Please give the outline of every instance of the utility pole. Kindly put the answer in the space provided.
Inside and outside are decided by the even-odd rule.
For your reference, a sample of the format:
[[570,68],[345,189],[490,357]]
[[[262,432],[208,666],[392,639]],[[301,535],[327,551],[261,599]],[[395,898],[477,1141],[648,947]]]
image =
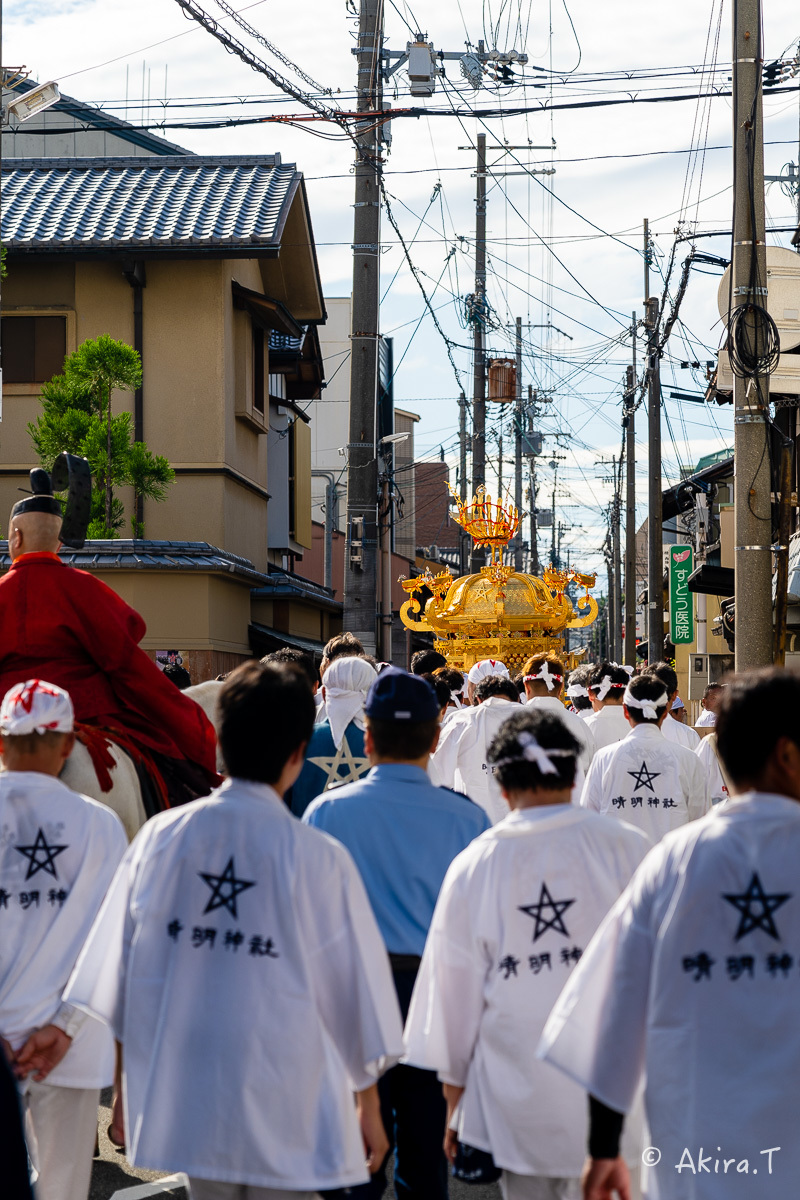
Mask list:
[[626,540],[625,563],[625,640],[623,661],[632,666],[636,666],[636,601],[637,579],[636,547],[635,494],[635,412],[636,390],[636,341],[637,333],[636,312],[632,316],[632,364],[627,370],[627,383],[625,399],[626,475],[626,515],[625,522]]
[[[347,529],[346,534],[343,627],[361,639],[367,654],[376,652],[377,591],[378,479],[376,444],[376,416],[378,365],[380,250],[380,182],[381,172],[379,134],[373,119],[368,119],[356,126],[356,144],[351,347],[351,374],[347,484]],[[382,78],[383,0],[361,0],[357,54],[357,111],[374,112],[382,108]]]
[[[485,329],[486,255],[486,134],[477,134],[475,281],[473,320],[473,429],[472,490],[474,495],[479,487],[485,484],[485,426],[486,392]],[[486,560],[484,548],[477,549],[473,546],[471,558],[471,573],[479,573]]]
[[[772,663],[773,635],[770,456],[765,449],[765,440],[771,436],[763,412],[769,401],[769,376],[744,378],[734,374],[734,446],[735,480],[734,511],[735,535],[735,659],[737,672]],[[734,0],[732,65],[734,180],[732,292],[733,313],[744,305],[766,306],[767,293],[763,149],[761,0]],[[755,314],[743,318],[742,332],[752,352],[763,353],[762,325]]]
[[[540,564],[538,550],[537,511],[537,500],[535,470],[535,457],[531,455],[529,459],[530,467],[530,531],[531,575],[540,576]],[[529,408],[534,411],[534,416],[536,415],[533,404],[533,390],[530,384],[528,390],[528,400]]]
[[649,220],[644,220],[644,276],[646,319],[648,334],[647,375],[648,383],[648,471],[649,477],[648,500],[648,663],[652,665],[662,659],[664,646],[662,514],[661,427],[660,352],[658,347],[659,333],[659,302],[657,297],[650,297],[649,272],[651,250]]
[[557,570],[559,565],[556,546],[557,529],[556,522],[556,502],[557,480],[557,473],[558,467],[556,466],[554,473],[553,489],[552,496],[552,522],[551,545],[551,565]]
[[613,661],[619,662],[622,658],[622,620],[621,541],[621,502],[622,464],[621,459],[615,466],[615,486],[612,527],[612,566],[614,597],[614,619],[612,653]]
[[535,576],[540,576],[540,564],[538,551],[537,514],[536,506],[537,502],[535,475],[535,460],[531,456],[530,463],[529,483],[530,497],[530,573]]
[[[466,423],[467,402],[463,391],[459,399],[459,496],[462,504],[466,504],[467,496],[467,446]],[[460,568],[460,575],[467,574],[468,564],[468,536],[459,526]]]
[[[522,507],[522,446],[523,424],[522,379],[522,318],[516,317],[516,399],[514,417],[515,440],[514,445],[514,502],[519,515]],[[520,573],[523,567],[522,540],[522,531],[520,526],[514,542],[514,571]]]

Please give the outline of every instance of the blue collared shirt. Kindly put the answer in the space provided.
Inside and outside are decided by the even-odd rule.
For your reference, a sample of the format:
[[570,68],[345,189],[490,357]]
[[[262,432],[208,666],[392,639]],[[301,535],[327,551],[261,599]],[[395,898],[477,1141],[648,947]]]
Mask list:
[[425,770],[408,764],[382,764],[372,768],[364,780],[324,793],[306,810],[303,821],[333,836],[348,848],[360,872],[384,941],[389,953],[421,955],[441,885],[450,863],[473,839],[491,826],[484,810],[463,795],[432,784]]

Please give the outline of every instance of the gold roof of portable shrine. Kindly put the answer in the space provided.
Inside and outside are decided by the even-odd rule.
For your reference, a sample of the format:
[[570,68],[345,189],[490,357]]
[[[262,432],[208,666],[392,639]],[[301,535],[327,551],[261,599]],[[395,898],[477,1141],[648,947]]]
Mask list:
[[[503,562],[502,550],[516,536],[520,515],[514,506],[494,501],[481,486],[470,504],[463,503],[450,488],[457,510],[450,515],[472,537],[475,547],[489,546],[492,560],[477,573],[456,578],[446,569],[434,576],[430,570],[414,578],[400,580],[409,597],[399,613],[407,628],[435,634],[435,648],[445,655],[450,665],[465,670],[484,658],[500,658],[513,674],[533,654],[546,651],[563,652],[565,630],[589,627],[599,614],[596,601],[588,592],[596,584],[596,575],[546,568],[541,577],[515,572],[513,566]],[[572,581],[585,590],[577,600],[577,608],[586,614],[579,616],[565,590]],[[425,589],[431,593],[423,612],[418,595]],[[581,655],[573,655],[569,657],[575,664]]]

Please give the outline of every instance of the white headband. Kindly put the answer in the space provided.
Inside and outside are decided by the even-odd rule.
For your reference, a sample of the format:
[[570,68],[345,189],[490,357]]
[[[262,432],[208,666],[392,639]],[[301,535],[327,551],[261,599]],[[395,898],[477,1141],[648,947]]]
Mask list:
[[567,696],[570,698],[584,697],[588,699],[590,696],[589,689],[579,684],[571,684],[567,689]]
[[521,748],[521,753],[498,760],[492,765],[498,767],[516,762],[526,761],[535,764],[543,775],[559,774],[552,761],[553,757],[576,757],[576,752],[571,750],[542,747],[534,735],[527,730],[523,730],[515,736]]
[[454,702],[457,709],[459,709],[463,707],[461,698],[463,693],[463,686],[461,690],[451,690],[451,698]]
[[524,676],[524,681],[542,681],[546,683],[548,691],[553,691],[555,687],[555,682],[563,682],[563,675],[555,672],[550,672],[550,665],[546,660],[542,664],[538,673],[534,675],[530,674]]
[[665,707],[668,701],[668,696],[666,690],[662,692],[660,696],[654,700],[642,699],[641,700],[633,696],[628,685],[625,692],[623,699],[625,706],[640,709],[647,721],[657,721],[659,718],[659,711]]

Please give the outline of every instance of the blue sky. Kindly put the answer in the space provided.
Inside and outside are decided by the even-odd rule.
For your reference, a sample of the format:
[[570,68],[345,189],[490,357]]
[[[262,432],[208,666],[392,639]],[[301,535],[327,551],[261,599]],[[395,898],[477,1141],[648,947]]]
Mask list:
[[[642,218],[649,217],[657,249],[652,291],[669,257],[675,229],[729,230],[731,207],[730,101],[722,96],[709,103],[630,104],[478,121],[439,116],[395,121],[385,177],[395,216],[448,337],[462,384],[469,395],[472,371],[461,298],[473,290],[474,157],[465,147],[484,128],[491,144],[546,145],[554,137],[557,149],[493,153],[499,170],[530,162],[554,176],[510,175],[490,181],[488,211],[489,296],[495,325],[488,344],[501,355],[511,349],[509,325],[521,315],[525,330],[524,380],[550,397],[538,424],[547,436],[539,465],[540,507],[549,503],[558,464],[557,505],[571,559],[588,569],[598,569],[610,489],[596,463],[619,452],[620,382],[631,353],[625,329],[643,301]],[[168,119],[293,112],[294,104],[185,19],[174,0],[5,0],[4,63],[25,64],[38,79],[56,78],[66,93],[111,108],[133,121],[157,110]],[[656,9],[618,0],[539,3],[515,0],[446,0],[434,6],[386,0],[388,46],[402,49],[420,17],[437,49],[458,50],[479,38],[529,54],[528,84],[503,94],[502,105],[639,95],[676,85],[697,92],[701,75],[607,83],[581,80],[534,88],[548,77],[534,66],[585,73],[700,65],[713,59],[720,5],[679,0]],[[458,383],[389,223],[384,221],[382,330],[395,336],[396,402],[420,414],[416,456],[456,458]],[[166,137],[198,152],[229,154],[278,151],[306,174],[326,295],[348,295],[351,285],[352,153],[346,141],[328,140],[291,127],[268,124],[207,131],[165,130]],[[244,17],[349,109],[355,77],[354,24],[342,0],[306,0],[302,7],[262,2],[248,5]],[[704,373],[680,368],[680,362],[710,360],[721,336],[716,296],[720,273],[693,274],[663,369],[664,390],[701,391]],[[665,486],[702,455],[732,445],[731,409],[667,401],[663,433]],[[765,106],[766,171],[775,174],[797,156],[798,100],[797,94],[768,97]],[[432,110],[498,103],[496,91],[473,93],[452,62],[431,101],[410,100],[403,75],[386,97],[396,107],[427,105]],[[765,57],[777,57],[800,38],[800,14],[792,0],[775,0],[766,6]],[[647,460],[643,418],[637,436],[638,517],[645,516]],[[775,184],[766,195],[771,224],[790,224],[794,207]],[[724,85],[731,53],[728,6],[719,25],[717,82]],[[729,257],[729,237],[703,239],[703,249]],[[201,0],[211,15],[222,18],[213,0]],[[497,443],[490,439],[488,453],[496,468]],[[789,235],[772,235],[770,242],[789,245]],[[502,414],[489,412],[490,430],[498,425]],[[251,48],[285,70],[247,37]],[[705,144],[705,154],[684,153]],[[677,255],[677,275],[687,249]]]

